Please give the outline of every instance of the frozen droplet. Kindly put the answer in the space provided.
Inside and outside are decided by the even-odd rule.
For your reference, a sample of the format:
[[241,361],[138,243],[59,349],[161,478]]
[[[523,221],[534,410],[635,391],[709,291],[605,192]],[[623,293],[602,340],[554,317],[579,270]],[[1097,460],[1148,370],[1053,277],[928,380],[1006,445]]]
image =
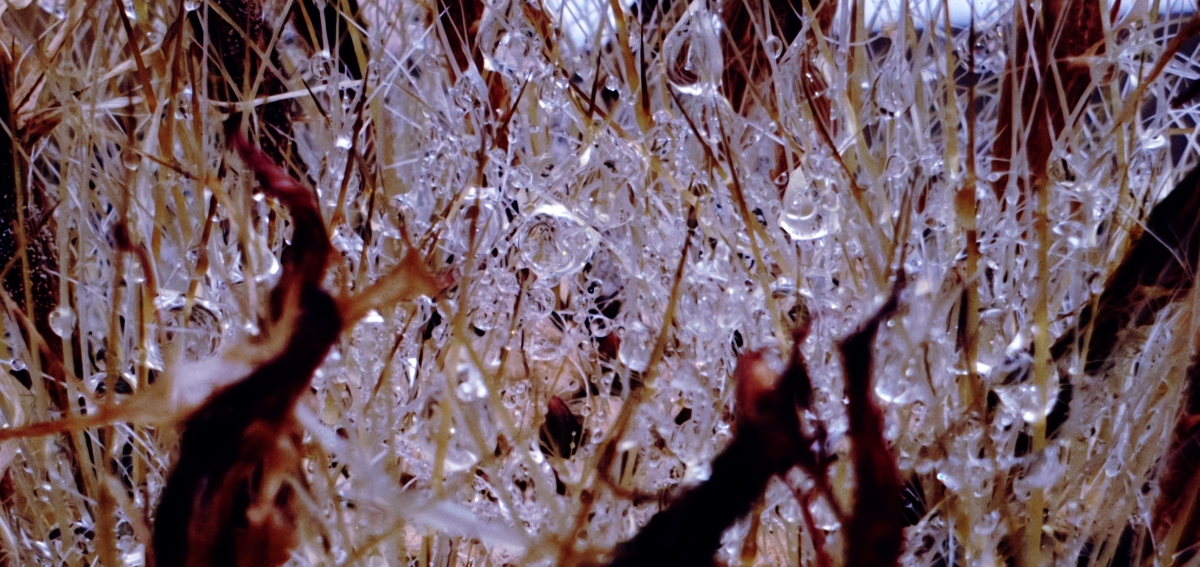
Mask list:
[[1057,400],[1057,396],[1052,392],[1041,392],[1034,384],[1025,383],[1009,386],[996,386],[995,391],[1004,405],[1019,415],[1027,423],[1032,423],[1049,415]]
[[125,168],[131,171],[135,171],[139,169],[141,162],[141,157],[138,151],[132,147],[128,147],[121,151],[121,159]]
[[1108,85],[1116,75],[1116,64],[1108,59],[1103,57],[1096,57],[1090,66],[1090,72],[1093,83],[1100,85]]
[[588,315],[588,325],[592,335],[598,338],[606,337],[612,331],[612,321],[602,314]]
[[[508,222],[507,217],[498,206],[500,199],[499,191],[493,187],[467,187],[462,199],[463,204],[451,218],[448,223],[451,233],[449,240],[455,253],[464,253],[473,247],[477,250],[489,250],[497,239],[507,230]],[[423,193],[413,190],[410,195]]]
[[498,301],[489,301],[485,299],[474,311],[472,315],[472,325],[477,329],[484,331],[492,330],[496,327],[500,314],[499,308],[502,306]]
[[514,76],[526,77],[539,71],[545,66],[540,53],[540,40],[533,39],[518,31],[504,33],[495,44],[495,48],[491,55],[490,61],[495,70]]
[[620,361],[633,371],[644,372],[648,367],[653,345],[653,339],[644,326],[636,322],[631,328],[627,329],[622,339],[618,356]]
[[1068,167],[1064,160],[1056,157],[1050,159],[1047,165],[1047,176],[1054,182],[1061,183],[1067,180],[1070,174]]
[[837,516],[827,502],[825,498],[814,498],[809,504],[809,509],[812,516],[815,528],[826,531],[833,531],[839,529],[841,526]]
[[875,101],[881,109],[892,114],[900,114],[910,107],[914,102],[914,90],[911,71],[905,59],[900,55],[904,50],[893,50],[898,53],[888,58],[888,62],[882,66],[874,94]]
[[551,288],[538,286],[529,289],[522,307],[522,311],[525,316],[535,318],[539,318],[547,316],[553,311],[556,306],[557,299]]
[[1117,476],[1124,467],[1125,444],[1126,438],[1124,434],[1116,444],[1112,447],[1103,467],[1104,474],[1110,478]]
[[445,460],[445,471],[448,473],[456,473],[469,470],[479,461],[479,457],[473,452],[456,447],[452,447],[447,450]]
[[598,234],[560,204],[538,206],[517,235],[515,243],[525,264],[539,276],[539,281],[553,283],[564,277],[578,273],[594,252],[599,240]]
[[1143,148],[1149,150],[1159,149],[1165,147],[1167,144],[1167,138],[1160,132],[1157,133],[1143,136],[1142,138]]
[[882,400],[889,403],[901,404],[905,402],[905,394],[909,392],[908,382],[897,376],[890,376],[877,381],[875,388],[876,395]]
[[184,0],[184,10],[188,12],[196,11],[201,5],[201,0]]
[[720,41],[722,23],[719,15],[708,10],[704,3],[694,2],[663,41],[662,57],[666,64],[666,75],[669,82],[680,92],[691,95],[709,95],[715,93],[720,83],[724,62]]
[[551,331],[547,328],[540,328],[526,335],[524,342],[524,352],[532,360],[556,360],[560,358],[563,352],[563,343],[561,334]]
[[76,322],[77,318],[74,311],[67,305],[60,305],[49,314],[48,319],[48,323],[52,331],[61,338],[66,338],[72,335]]
[[769,58],[776,60],[779,58],[783,51],[784,46],[782,40],[777,36],[772,34],[768,36],[764,42],[764,50]]
[[340,135],[335,138],[335,146],[340,149],[344,150],[348,150],[352,148],[352,141],[349,136]]
[[1058,481],[1066,469],[1066,464],[1059,459],[1059,451],[1057,446],[1051,446],[1046,448],[1030,467],[1024,479],[1031,488],[1048,489]]
[[998,510],[993,510],[983,516],[982,519],[974,524],[973,531],[978,535],[986,537],[994,533],[1000,524],[1000,514]]
[[795,240],[811,240],[823,237],[837,230],[841,226],[836,211],[840,207],[836,194],[829,190],[818,203],[802,171],[798,169],[791,174],[783,199],[782,208],[779,217],[780,226]]
[[888,158],[886,169],[884,173],[887,178],[894,179],[901,178],[908,172],[908,162],[901,155],[894,155]]
[[519,165],[510,169],[508,176],[508,180],[515,188],[527,188],[531,186],[533,179],[532,171],[526,165]]
[[935,477],[951,492],[957,492],[962,488],[962,483],[959,477],[945,470],[940,470]]
[[362,322],[366,324],[381,324],[385,322],[384,317],[376,310],[372,309],[367,312],[367,314],[362,318]]
[[719,327],[726,330],[732,329],[741,321],[744,314],[746,299],[745,294],[741,291],[733,287],[728,287],[722,294],[716,307],[716,322]]
[[456,394],[459,399],[465,402],[469,402],[485,398],[489,392],[480,370],[470,359],[467,355],[464,347],[457,370],[459,383],[456,389]]

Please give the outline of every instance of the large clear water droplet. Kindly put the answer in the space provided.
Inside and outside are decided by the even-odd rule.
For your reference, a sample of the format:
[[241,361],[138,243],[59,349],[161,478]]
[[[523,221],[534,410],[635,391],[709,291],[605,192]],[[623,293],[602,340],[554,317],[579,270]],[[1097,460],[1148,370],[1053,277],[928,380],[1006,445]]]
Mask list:
[[598,234],[560,204],[538,206],[521,229],[516,241],[523,262],[539,276],[539,281],[552,284],[562,278],[580,272],[587,261],[595,251],[599,239]]
[[68,306],[64,305],[60,305],[48,315],[48,323],[52,331],[61,338],[68,338],[73,332],[77,318],[75,312]]
[[820,238],[838,230],[840,226],[838,215],[840,207],[837,195],[828,189],[823,196],[812,191],[803,172],[798,169],[792,173],[783,198],[782,210],[779,216],[779,224],[794,240],[811,240]]
[[681,92],[692,95],[706,95],[715,93],[720,83],[720,77],[725,65],[720,44],[720,37],[722,26],[720,17],[704,8],[704,4],[697,2],[692,4],[684,15],[664,40],[662,53],[667,65],[667,77],[673,86]]

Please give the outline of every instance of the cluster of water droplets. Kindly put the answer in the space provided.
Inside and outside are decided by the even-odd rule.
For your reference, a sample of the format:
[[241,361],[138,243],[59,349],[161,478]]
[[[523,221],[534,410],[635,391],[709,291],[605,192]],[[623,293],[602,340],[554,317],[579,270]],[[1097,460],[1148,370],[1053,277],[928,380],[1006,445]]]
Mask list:
[[[1133,514],[1148,509],[1141,487],[1165,430],[1152,416],[1163,397],[1147,375],[1173,372],[1170,331],[1142,328],[1148,346],[1102,376],[1088,376],[1071,359],[1055,366],[1045,388],[1031,380],[1032,308],[1038,279],[1032,217],[1037,198],[1017,182],[1029,166],[1014,165],[1007,185],[991,159],[1012,27],[988,19],[971,46],[965,29],[922,36],[917,50],[894,28],[887,43],[855,44],[839,19],[821,49],[767,34],[762,49],[778,66],[770,112],[755,105],[736,113],[721,95],[725,23],[699,1],[641,27],[627,14],[628,47],[607,27],[595,45],[556,43],[520,9],[491,8],[475,32],[483,68],[452,71],[424,19],[401,22],[405,33],[371,46],[390,55],[373,60],[366,85],[348,89],[329,50],[297,63],[311,95],[297,100],[293,170],[314,187],[338,257],[326,284],[338,293],[355,294],[387,274],[413,248],[454,282],[443,294],[373,311],[348,331],[317,376],[301,411],[313,452],[309,481],[332,548],[345,555],[370,540],[399,555],[424,548],[437,563],[473,549],[501,562],[554,564],[564,552],[603,552],[634,533],[673,493],[709,477],[711,461],[733,435],[733,371],[741,353],[765,348],[779,368],[791,327],[807,319],[813,327],[802,347],[816,390],[805,420],[828,431],[826,451],[846,455],[849,441],[837,342],[873,312],[890,290],[894,261],[901,261],[907,280],[900,313],[880,329],[874,387],[913,511],[906,564],[932,564],[965,545],[974,554],[999,549],[1036,490],[1053,491],[1071,476],[1098,480],[1054,502],[1049,529],[1064,533],[1059,559],[1083,548],[1088,502],[1104,502]],[[179,140],[169,161],[197,168],[182,174],[107,132],[97,150],[42,148],[38,159],[98,164],[103,184],[76,167],[63,173],[69,196],[54,213],[69,249],[60,261],[72,285],[47,314],[48,330],[77,349],[86,409],[107,397],[100,384],[115,383],[119,397],[144,389],[175,361],[220,364],[231,348],[262,337],[266,300],[291,237],[286,212],[253,192],[253,181],[214,142],[219,108],[192,105],[202,88],[187,85],[171,101]],[[1061,335],[1101,286],[1132,212],[1173,186],[1167,110],[1139,123],[1121,155],[1107,137],[1117,103],[1103,95],[1049,160],[1051,336]],[[805,515],[831,549],[839,548],[841,521],[823,496],[800,503],[788,486],[770,487],[757,525],[744,521],[725,535],[724,560],[737,558],[753,524],[767,554],[791,565],[814,557]],[[24,499],[51,508],[49,486],[75,486],[58,462],[69,450],[49,443],[23,446],[12,471],[34,489]],[[129,480],[136,506],[148,507],[161,487],[168,449],[142,430],[122,431],[119,442],[153,458]],[[968,159],[975,159],[979,273],[965,274],[965,230],[955,212]],[[82,512],[54,537],[37,535],[37,562],[70,561],[95,523]],[[1060,378],[1073,385],[1076,404],[1059,437],[1037,452],[1029,449],[1029,427],[1054,411]],[[1095,80],[1126,97],[1141,60],[1120,49],[1089,62]],[[153,267],[117,250],[110,236],[122,209],[119,188],[128,188],[130,230],[145,237]],[[980,290],[978,356],[968,363],[959,330],[965,285]],[[977,156],[967,156],[963,67],[969,49],[974,52]],[[830,471],[842,498],[853,485],[845,457]],[[19,345],[1,363],[14,377],[30,370]],[[1139,27],[1127,40],[1132,49],[1156,49],[1152,32]],[[131,565],[140,561],[132,534],[119,539]],[[793,471],[790,487],[810,494],[814,480]],[[321,562],[316,545],[297,554],[299,564]],[[63,3],[38,2],[43,11],[65,19]],[[81,131],[98,126],[70,114],[64,124]],[[221,193],[198,181],[219,170]],[[209,132],[186,133],[193,117],[209,125]],[[960,67],[945,77],[948,46]],[[626,69],[625,49],[647,69]],[[160,117],[138,115],[142,130]]]

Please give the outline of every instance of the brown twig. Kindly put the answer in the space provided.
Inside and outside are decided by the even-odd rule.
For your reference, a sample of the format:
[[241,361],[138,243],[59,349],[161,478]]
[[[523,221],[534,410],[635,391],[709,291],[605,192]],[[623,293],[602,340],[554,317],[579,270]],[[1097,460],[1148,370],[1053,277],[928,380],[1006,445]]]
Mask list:
[[209,400],[185,419],[179,458],[167,480],[156,514],[153,545],[157,566],[276,565],[286,560],[296,542],[293,485],[285,479],[299,471],[299,429],[292,412],[314,373],[339,336],[344,323],[336,303],[319,285],[332,249],[313,195],[238,135],[232,142],[257,175],[264,191],[289,208],[295,228],[291,253],[285,260],[280,284],[271,292],[272,333],[285,333],[288,337],[283,350],[242,380],[216,392]]
[[902,548],[903,538],[902,483],[896,463],[889,450],[883,435],[883,416],[873,400],[873,345],[879,326],[897,310],[900,291],[904,288],[904,275],[902,270],[897,276],[892,293],[883,306],[855,332],[841,342],[840,348],[846,383],[846,396],[848,401],[849,433],[853,443],[852,458],[857,486],[853,510],[846,526],[845,564],[860,567],[887,567],[897,564]]

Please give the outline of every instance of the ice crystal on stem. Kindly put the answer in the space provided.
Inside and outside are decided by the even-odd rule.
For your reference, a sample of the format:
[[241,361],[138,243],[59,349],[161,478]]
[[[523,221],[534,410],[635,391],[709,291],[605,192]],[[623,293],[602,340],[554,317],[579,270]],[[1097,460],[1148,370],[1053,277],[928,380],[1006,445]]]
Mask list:
[[[730,470],[724,451],[739,450],[737,368],[753,351],[779,377],[796,327],[812,325],[795,350],[805,360],[812,392],[794,418],[813,462],[766,475],[707,543],[724,564],[823,565],[843,563],[875,528],[904,523],[903,564],[1116,564],[1185,558],[1197,538],[1192,441],[1195,434],[1195,216],[1197,21],[1193,15],[1097,2],[1007,2],[964,16],[913,1],[880,7],[832,2],[413,2],[408,0],[116,2],[84,8],[61,2],[13,0],[0,7],[0,252],[5,306],[0,445],[0,547],[13,564],[146,564],[158,504],[179,449],[178,424],[213,391],[254,373],[265,361],[248,346],[284,340],[271,323],[273,289],[286,285],[304,230],[278,201],[256,195],[254,177],[228,149],[224,124],[232,120],[297,184],[310,188],[331,254],[315,284],[355,314],[296,401],[295,466],[282,473],[304,525],[285,560],[297,565],[580,564],[619,557],[655,515],[682,501],[704,522],[705,504],[687,496]],[[863,349],[874,360],[866,398],[879,407],[879,427],[861,427],[838,347],[884,304],[896,282],[905,286],[900,305]],[[852,463],[887,453],[900,477],[873,479],[903,500],[857,503],[870,483]],[[410,301],[394,301],[416,257],[446,290]],[[868,503],[887,519],[863,525]]]

